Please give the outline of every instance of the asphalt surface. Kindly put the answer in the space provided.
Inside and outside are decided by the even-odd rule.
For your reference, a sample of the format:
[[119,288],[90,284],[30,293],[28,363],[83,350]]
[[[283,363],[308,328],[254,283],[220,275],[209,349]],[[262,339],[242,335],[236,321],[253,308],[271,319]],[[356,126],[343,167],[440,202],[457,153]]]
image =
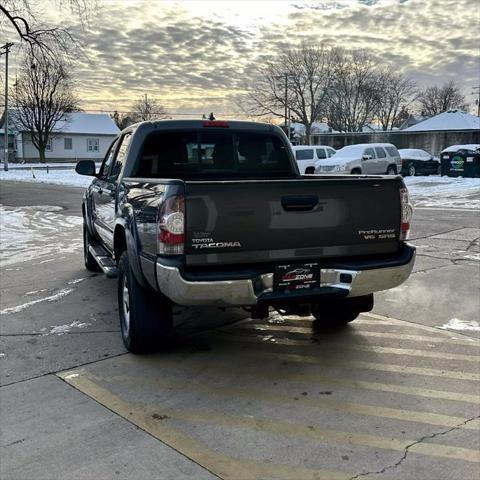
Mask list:
[[[446,326],[480,321],[479,216],[477,211],[417,209],[413,221],[412,242],[419,248],[414,273],[403,286],[377,295],[374,311],[359,318],[344,330],[325,331],[309,318],[283,317],[275,313],[266,322],[248,319],[217,329],[188,335],[169,351],[141,357],[125,353],[119,334],[114,281],[85,271],[82,260],[80,205],[82,189],[1,182],[0,199],[5,215],[21,212],[25,242],[18,243],[1,230],[2,250],[0,317],[0,418],[1,430],[0,479],[180,479],[185,478],[266,479],[478,479],[480,475],[480,344],[478,331],[441,329]],[[202,327],[210,327],[232,317],[228,312],[202,311]],[[33,252],[27,259],[23,253],[27,246]],[[30,237],[30,231],[43,234]]]

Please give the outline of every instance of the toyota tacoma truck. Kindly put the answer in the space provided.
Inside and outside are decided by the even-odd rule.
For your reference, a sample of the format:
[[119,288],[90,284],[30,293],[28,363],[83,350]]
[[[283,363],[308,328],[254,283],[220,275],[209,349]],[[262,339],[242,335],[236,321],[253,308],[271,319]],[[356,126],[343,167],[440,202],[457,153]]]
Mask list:
[[98,173],[92,160],[78,161],[76,168],[77,173],[94,177],[83,198],[84,261],[87,269],[118,278],[118,302],[121,332],[126,348],[133,352],[150,351],[170,340],[175,329],[174,307],[244,307],[252,318],[266,318],[272,309],[289,314],[310,314],[324,324],[344,324],[353,320],[362,312],[373,309],[373,293],[398,286],[408,278],[414,264],[415,248],[406,243],[412,213],[407,190],[400,176],[335,175],[300,175],[290,143],[280,128],[268,124],[234,121],[169,120],[139,123],[123,130],[110,147]]

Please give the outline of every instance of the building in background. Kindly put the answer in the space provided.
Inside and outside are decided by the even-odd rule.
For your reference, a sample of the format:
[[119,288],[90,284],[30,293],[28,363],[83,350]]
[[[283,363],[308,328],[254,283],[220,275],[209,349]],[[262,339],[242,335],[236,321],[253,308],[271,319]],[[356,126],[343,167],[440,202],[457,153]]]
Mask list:
[[[45,154],[46,161],[53,162],[70,162],[85,159],[91,159],[97,161],[103,159],[111,143],[120,131],[108,114],[100,114],[77,112],[67,114],[65,120],[58,122],[47,146]],[[14,140],[11,145],[15,153],[13,161],[20,162],[39,162],[39,153],[32,141],[29,133],[21,130],[15,130],[14,109],[10,112],[11,119],[10,130],[14,132]],[[3,117],[0,121],[0,128],[3,128]]]
[[439,114],[419,122],[407,128],[403,129],[404,132],[408,132],[449,131],[456,130],[461,131],[476,130],[480,130],[480,121],[479,117],[463,111],[462,110],[454,109]]

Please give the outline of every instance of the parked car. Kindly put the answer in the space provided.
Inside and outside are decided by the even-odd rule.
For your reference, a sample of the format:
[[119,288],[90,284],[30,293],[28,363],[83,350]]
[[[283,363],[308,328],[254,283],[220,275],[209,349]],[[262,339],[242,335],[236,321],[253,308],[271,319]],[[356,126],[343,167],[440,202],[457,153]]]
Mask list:
[[312,146],[307,146],[304,145],[300,146],[294,146],[293,148],[300,172],[304,174],[315,174],[315,162],[329,158],[335,154],[336,150],[329,146],[318,145]]
[[412,211],[402,177],[310,177],[300,175],[289,141],[279,127],[262,123],[188,120],[169,120],[136,124],[124,130],[112,144],[98,172],[92,160],[77,162],[76,172],[94,177],[84,196],[82,206],[83,217],[84,259],[87,270],[102,270],[110,277],[118,276],[117,293],[121,332],[126,348],[134,353],[156,349],[172,337],[179,307],[245,307],[253,319],[268,317],[270,308],[293,313],[304,312],[307,306],[319,322],[338,325],[353,321],[361,312],[373,309],[373,292],[396,287],[408,278],[414,264],[415,248],[406,243]]
[[424,150],[418,149],[400,149],[399,151],[402,163],[401,174],[405,176],[425,175],[436,174],[440,173],[440,162],[439,158],[432,155]]
[[377,143],[375,144],[361,144],[346,146],[339,150],[329,159],[325,161],[317,161],[315,165],[315,174],[382,174],[395,175],[401,171],[401,161],[399,152],[394,145],[387,143]]

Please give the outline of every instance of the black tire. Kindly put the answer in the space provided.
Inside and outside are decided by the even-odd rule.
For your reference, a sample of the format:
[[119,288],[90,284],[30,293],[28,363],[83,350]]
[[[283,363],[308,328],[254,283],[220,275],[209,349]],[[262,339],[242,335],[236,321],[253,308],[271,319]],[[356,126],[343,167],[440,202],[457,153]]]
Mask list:
[[166,345],[171,338],[172,330],[172,304],[159,293],[152,292],[146,289],[138,282],[129,265],[128,254],[125,250],[121,255],[118,266],[118,302],[120,325],[124,345],[131,353],[145,353],[158,350]]
[[305,171],[305,174],[314,174],[315,172],[315,168],[313,167],[307,167]]
[[361,174],[361,170],[357,168],[353,168],[355,169],[352,169],[351,174],[353,175],[357,175]]
[[397,174],[397,170],[395,166],[393,165],[389,165],[391,166],[388,166],[386,174],[389,175],[395,175]]
[[411,163],[408,167],[408,175],[411,176],[416,176],[416,169],[414,165],[412,164]]
[[315,327],[317,328],[328,327],[326,328],[337,327],[341,327],[355,320],[361,312],[371,311],[373,309],[374,301],[373,294],[363,296],[336,300],[328,303],[312,305],[312,315],[316,318]]
[[329,328],[334,327],[340,327],[345,325],[353,321],[358,317],[361,312],[360,311],[347,308],[344,309],[340,308],[334,311],[321,309],[320,307],[316,306],[312,309],[312,314],[316,320],[316,327],[325,327]]
[[92,255],[89,250],[89,246],[92,245],[93,241],[92,237],[84,221],[83,228],[83,245],[84,261],[86,269],[93,272],[97,272],[101,271],[101,269],[94,257]]

